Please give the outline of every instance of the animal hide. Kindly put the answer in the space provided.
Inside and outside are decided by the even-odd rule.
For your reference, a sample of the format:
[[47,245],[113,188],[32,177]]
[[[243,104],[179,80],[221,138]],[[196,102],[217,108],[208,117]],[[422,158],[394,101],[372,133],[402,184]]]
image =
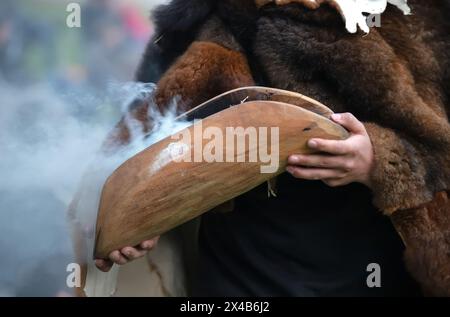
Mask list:
[[395,5],[406,14],[410,14],[410,9],[407,4],[407,0],[255,0],[257,7],[261,7],[269,3],[274,2],[279,5],[282,5],[292,3],[299,3],[310,9],[318,9],[323,3],[327,3],[337,9],[341,14],[346,24],[346,28],[349,32],[354,33],[357,31],[358,27],[362,30],[367,33],[370,31],[366,14],[380,14],[384,12],[388,3]]
[[[214,96],[234,88],[257,84],[299,92],[322,102],[337,112],[351,112],[364,122],[373,144],[375,156],[375,166],[372,173],[373,191],[373,203],[381,212],[391,217],[407,248],[405,258],[408,268],[429,295],[450,296],[450,202],[447,194],[450,189],[450,128],[448,117],[450,106],[450,40],[448,32],[450,16],[447,2],[414,0],[408,2],[414,15],[406,16],[394,6],[388,7],[382,18],[382,28],[373,29],[367,36],[348,33],[340,16],[332,7],[324,5],[312,10],[300,4],[279,5],[270,3],[258,8],[253,0],[226,0],[222,1],[194,0],[173,0],[170,4],[160,7],[155,13],[158,34],[148,47],[136,79],[145,82],[154,81],[160,77],[156,100],[162,110],[174,97],[180,97],[179,112],[185,111]],[[147,105],[143,104],[132,110],[138,117],[146,121]],[[118,124],[119,137],[125,142],[129,137],[126,126]]]

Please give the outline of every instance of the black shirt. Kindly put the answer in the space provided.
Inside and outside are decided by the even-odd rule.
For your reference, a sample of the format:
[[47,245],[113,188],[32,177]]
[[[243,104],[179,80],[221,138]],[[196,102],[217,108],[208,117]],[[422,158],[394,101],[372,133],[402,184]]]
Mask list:
[[[227,213],[209,212],[202,217],[199,240],[200,254],[197,275],[194,284],[193,296],[402,296],[419,294],[417,286],[406,272],[402,258],[404,247],[388,218],[372,206],[370,190],[358,183],[338,188],[330,188],[320,182],[298,180],[286,173],[278,178],[278,197],[268,197],[266,183],[236,199],[234,211]],[[381,288],[371,288],[367,287],[368,267],[372,263],[379,264],[381,269]]]

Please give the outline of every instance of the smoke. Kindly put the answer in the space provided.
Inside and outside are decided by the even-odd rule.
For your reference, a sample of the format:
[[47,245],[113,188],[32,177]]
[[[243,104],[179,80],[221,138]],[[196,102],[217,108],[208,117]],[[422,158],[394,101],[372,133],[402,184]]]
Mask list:
[[[163,116],[153,109],[150,114],[156,123],[150,137],[144,138],[140,125],[128,118],[127,123],[132,132],[133,141],[130,145],[120,149],[113,156],[104,157],[98,150],[113,125],[136,98],[151,99],[155,86],[140,83],[110,84],[108,91],[103,96],[75,93],[57,94],[51,86],[37,85],[25,88],[9,86],[5,82],[0,82],[0,213],[0,246],[3,253],[0,257],[0,296],[54,296],[62,291],[71,292],[66,286],[66,266],[73,261],[73,247],[66,212],[76,193],[75,220],[92,236],[101,188],[107,176],[125,160],[157,141],[185,127],[188,123],[175,121],[175,110]],[[106,118],[99,120],[105,112],[113,113]]]

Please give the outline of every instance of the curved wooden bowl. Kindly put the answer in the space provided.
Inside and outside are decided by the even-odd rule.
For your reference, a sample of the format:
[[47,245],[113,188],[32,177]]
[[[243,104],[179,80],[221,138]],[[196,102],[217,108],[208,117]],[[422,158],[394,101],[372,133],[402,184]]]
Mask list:
[[[126,162],[111,175],[104,186],[97,220],[95,258],[106,258],[111,251],[127,246],[132,246],[166,232],[179,225],[184,223],[221,204],[246,192],[284,172],[288,156],[297,153],[311,153],[306,142],[311,138],[344,139],[348,137],[348,131],[326,118],[303,108],[286,103],[270,101],[253,101],[240,104],[219,112],[202,120],[203,131],[211,126],[220,129],[225,136],[227,127],[262,128],[279,127],[279,168],[272,173],[266,174],[261,173],[261,162],[236,162],[239,155],[248,155],[249,149],[247,145],[245,153],[234,152],[234,162],[174,162],[169,153],[176,141],[169,137],[153,145]],[[196,124],[184,130],[194,136],[194,129],[200,126]],[[184,145],[185,149],[194,147],[194,140],[189,144]],[[202,140],[203,147],[211,140]]]
[[273,88],[257,86],[249,86],[228,91],[211,99],[183,114],[178,118],[190,121],[197,119],[203,119],[229,107],[243,102],[258,101],[271,101],[282,102],[298,106],[327,118],[330,118],[333,113],[330,109],[321,103],[311,98],[296,92],[289,91]]

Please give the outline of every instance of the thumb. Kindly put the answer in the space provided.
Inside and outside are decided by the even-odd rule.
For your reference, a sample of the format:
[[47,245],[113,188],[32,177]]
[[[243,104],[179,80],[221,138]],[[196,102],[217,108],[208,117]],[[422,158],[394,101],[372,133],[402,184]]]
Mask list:
[[343,113],[341,114],[333,114],[332,117],[333,121],[341,125],[345,128],[350,132],[356,134],[366,134],[366,130],[365,127],[362,122],[359,121],[353,114],[349,113]]
[[95,261],[95,265],[96,265],[98,269],[104,272],[108,272],[112,267],[113,266],[112,262],[108,260],[96,259]]

